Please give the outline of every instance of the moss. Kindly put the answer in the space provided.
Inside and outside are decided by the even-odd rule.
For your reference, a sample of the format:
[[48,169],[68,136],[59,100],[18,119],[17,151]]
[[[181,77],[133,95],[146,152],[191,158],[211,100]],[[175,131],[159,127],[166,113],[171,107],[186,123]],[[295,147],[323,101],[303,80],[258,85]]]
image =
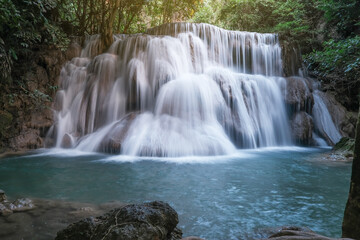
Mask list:
[[354,151],[355,139],[353,139],[346,137],[342,137],[339,142],[334,145],[333,150],[338,151],[348,151],[352,152]]
[[6,134],[6,130],[10,127],[13,120],[13,116],[8,112],[6,111],[0,110],[0,137],[5,136]]

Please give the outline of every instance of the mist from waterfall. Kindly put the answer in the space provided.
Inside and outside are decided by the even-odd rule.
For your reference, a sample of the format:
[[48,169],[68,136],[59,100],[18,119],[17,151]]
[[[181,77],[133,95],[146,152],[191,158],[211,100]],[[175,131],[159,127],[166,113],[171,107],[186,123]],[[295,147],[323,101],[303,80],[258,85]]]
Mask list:
[[55,101],[56,121],[49,134],[54,138],[56,147],[70,147],[85,151],[98,151],[110,153],[143,156],[163,156],[174,157],[178,156],[231,154],[238,148],[252,148],[288,145],[292,145],[291,134],[283,96],[286,88],[286,80],[282,76],[281,49],[277,34],[263,34],[247,32],[229,31],[206,24],[176,23],[149,29],[145,34],[121,35],[114,36],[115,40],[107,53],[99,54],[99,36],[93,36],[89,39],[79,58],[75,58],[62,69],[60,77],[60,89],[57,93]]

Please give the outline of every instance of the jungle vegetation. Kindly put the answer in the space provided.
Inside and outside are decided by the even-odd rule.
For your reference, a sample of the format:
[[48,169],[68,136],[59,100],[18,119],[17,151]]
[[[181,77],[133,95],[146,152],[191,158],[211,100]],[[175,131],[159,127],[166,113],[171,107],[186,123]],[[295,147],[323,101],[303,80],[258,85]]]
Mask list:
[[[205,22],[230,30],[265,32],[276,32],[299,45],[302,50],[307,68],[325,81],[335,81],[334,87],[338,86],[337,80],[344,87],[351,88],[358,87],[360,67],[360,4],[359,0],[0,0],[0,57],[1,65],[0,70],[1,84],[11,84],[11,72],[14,62],[21,61],[28,51],[41,44],[50,44],[60,48],[66,48],[71,36],[80,36],[96,34],[101,34],[104,45],[104,50],[112,43],[112,33],[135,33],[142,32],[147,28],[165,23],[177,21]],[[340,76],[341,78],[335,77],[329,78],[326,76]]]

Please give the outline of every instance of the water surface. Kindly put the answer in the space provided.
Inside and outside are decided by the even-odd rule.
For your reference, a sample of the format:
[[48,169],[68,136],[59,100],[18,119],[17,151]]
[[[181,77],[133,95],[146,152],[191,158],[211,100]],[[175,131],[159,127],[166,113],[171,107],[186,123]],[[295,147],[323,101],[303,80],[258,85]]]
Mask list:
[[147,158],[93,154],[86,154],[74,151],[48,150],[31,155],[0,159],[0,189],[4,189],[9,197],[31,197],[95,203],[102,203],[114,200],[123,202],[136,203],[147,201],[160,200],[168,202],[179,214],[180,221],[179,225],[183,230],[184,236],[195,235],[209,239],[257,239],[270,229],[284,225],[307,226],[318,233],[333,237],[340,237],[342,218],[348,192],[351,167],[351,163],[336,163],[324,161],[321,156],[325,149],[293,148],[275,148],[269,149],[239,151],[232,156],[210,157],[159,158]]

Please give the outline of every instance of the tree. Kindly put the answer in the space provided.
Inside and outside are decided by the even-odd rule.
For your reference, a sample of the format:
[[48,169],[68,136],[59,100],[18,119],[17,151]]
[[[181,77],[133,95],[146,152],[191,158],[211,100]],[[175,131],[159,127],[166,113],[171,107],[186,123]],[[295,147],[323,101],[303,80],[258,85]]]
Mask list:
[[345,210],[342,228],[343,233],[342,234],[343,237],[359,239],[360,235],[360,108],[358,118],[356,129],[356,136],[354,150],[354,155],[352,167],[352,172],[350,185],[350,189],[348,199]]

